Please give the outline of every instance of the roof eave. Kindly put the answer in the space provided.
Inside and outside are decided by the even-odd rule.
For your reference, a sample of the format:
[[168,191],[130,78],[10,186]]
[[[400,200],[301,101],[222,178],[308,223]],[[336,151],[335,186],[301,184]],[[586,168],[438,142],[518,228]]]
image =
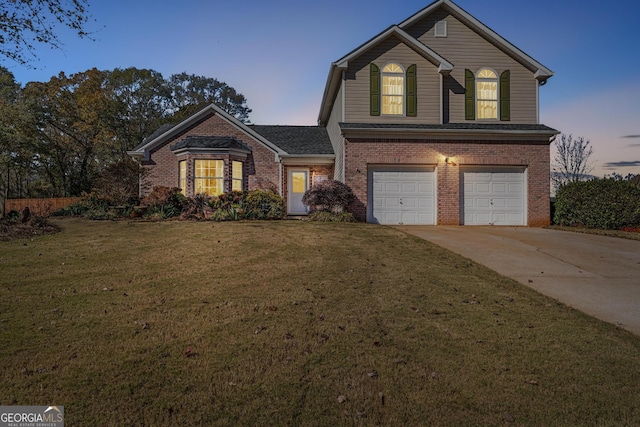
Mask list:
[[335,154],[300,154],[294,155],[288,154],[280,156],[282,164],[289,165],[330,165],[334,163],[335,159]]
[[503,130],[495,129],[430,129],[408,128],[372,128],[365,127],[361,128],[343,128],[342,133],[344,137],[382,138],[380,137],[418,139],[449,139],[454,140],[458,139],[469,140],[505,140],[509,139],[528,140],[550,139],[561,132],[554,130],[517,130],[507,129]]
[[342,76],[342,72],[347,66],[338,66],[337,63],[332,63],[330,69],[322,99],[321,107],[318,118],[318,124],[322,126],[326,126],[333,107]]

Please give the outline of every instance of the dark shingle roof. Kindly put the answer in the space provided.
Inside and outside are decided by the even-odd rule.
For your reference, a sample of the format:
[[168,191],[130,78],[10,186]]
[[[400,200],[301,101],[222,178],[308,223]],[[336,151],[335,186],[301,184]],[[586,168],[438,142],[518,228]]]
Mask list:
[[144,139],[141,144],[140,144],[133,150],[137,150],[145,145],[149,142],[155,139],[161,135],[165,133],[171,129],[176,125],[174,124],[165,124],[161,126],[155,131],[150,135],[145,138]]
[[227,136],[188,136],[172,146],[171,151],[187,148],[210,149],[237,149],[247,151],[251,151],[250,147],[233,137]]
[[368,123],[339,123],[341,129],[375,129],[398,130],[406,129],[413,130],[437,131],[442,130],[446,131],[465,130],[492,131],[511,131],[526,132],[530,131],[537,132],[542,132],[557,133],[556,130],[545,125],[539,124],[525,124],[481,123],[460,123],[438,124],[390,124]]
[[249,125],[250,128],[289,154],[294,155],[313,155],[334,154],[333,150],[326,128],[318,126],[283,126],[261,125]]

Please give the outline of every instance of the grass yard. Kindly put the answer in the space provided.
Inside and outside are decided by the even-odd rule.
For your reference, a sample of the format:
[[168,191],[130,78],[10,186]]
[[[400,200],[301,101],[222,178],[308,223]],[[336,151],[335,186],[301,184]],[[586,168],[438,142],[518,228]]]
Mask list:
[[330,224],[292,221],[231,223],[187,222],[144,223],[96,222],[72,219],[55,221],[64,230],[58,234],[0,243],[0,405],[64,405],[67,425],[217,425],[308,426],[369,425],[401,426],[436,425],[640,425],[640,337],[571,309],[455,254],[391,228],[361,224]]

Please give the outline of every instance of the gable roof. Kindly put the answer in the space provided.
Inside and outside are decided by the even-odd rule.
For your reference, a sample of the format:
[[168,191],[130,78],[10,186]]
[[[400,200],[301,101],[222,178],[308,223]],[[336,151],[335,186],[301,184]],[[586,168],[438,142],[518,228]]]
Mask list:
[[397,37],[404,43],[438,66],[438,71],[442,74],[447,74],[453,69],[453,65],[447,60],[406,32],[410,26],[442,7],[475,31],[485,37],[488,41],[529,68],[534,71],[534,76],[540,83],[544,83],[554,73],[516,47],[450,0],[437,0],[399,24],[390,27],[352,51],[331,65],[324,92],[318,119],[319,124],[326,125],[340,86],[342,71],[346,69],[349,61],[356,58],[392,35]]
[[486,37],[489,41],[502,50],[509,54],[522,63],[535,71],[535,77],[540,81],[544,81],[554,75],[552,71],[528,55],[487,26],[450,0],[437,0],[399,24],[398,25],[401,29],[406,29],[423,18],[428,15],[441,6],[472,29]]
[[287,153],[257,133],[248,126],[226,112],[214,104],[211,104],[179,123],[172,127],[164,126],[147,138],[137,147],[134,150],[126,152],[133,157],[148,160],[150,151],[155,148],[165,143],[174,137],[212,114],[217,115],[229,124],[239,130],[256,140],[262,144],[277,155],[286,155]]
[[249,127],[285,151],[290,155],[333,155],[334,153],[326,127],[314,126],[280,126],[258,125],[250,125]]

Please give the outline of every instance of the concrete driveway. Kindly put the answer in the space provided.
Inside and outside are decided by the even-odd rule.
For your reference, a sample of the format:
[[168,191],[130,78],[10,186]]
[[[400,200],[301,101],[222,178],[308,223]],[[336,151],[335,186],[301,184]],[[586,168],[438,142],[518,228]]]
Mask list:
[[615,324],[640,336],[640,241],[538,228],[512,227],[399,226],[395,227],[424,239],[471,259],[544,294],[602,320]]

